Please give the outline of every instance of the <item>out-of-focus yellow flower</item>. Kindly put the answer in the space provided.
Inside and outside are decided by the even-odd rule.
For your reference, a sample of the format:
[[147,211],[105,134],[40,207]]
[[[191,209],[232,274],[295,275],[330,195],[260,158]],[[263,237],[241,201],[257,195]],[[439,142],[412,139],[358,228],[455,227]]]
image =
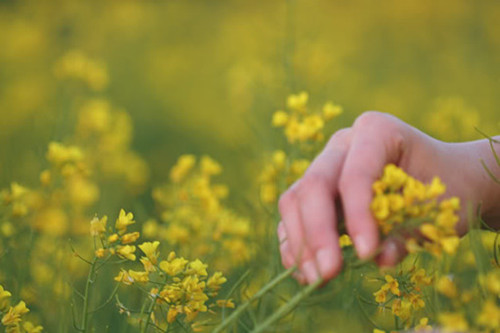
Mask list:
[[481,326],[486,328],[489,330],[496,330],[500,329],[500,308],[497,304],[495,300],[488,299],[483,303],[481,311],[477,319],[477,323]]
[[171,169],[170,174],[170,178],[173,183],[180,183],[194,166],[196,162],[196,159],[194,155],[184,155],[180,156],[175,166]]
[[221,307],[222,308],[235,308],[235,305],[233,301],[231,300],[217,300],[216,302],[217,306]]
[[90,224],[90,232],[91,236],[102,236],[106,231],[107,220],[107,216],[103,216],[100,220],[96,215],[91,221]]
[[442,276],[437,280],[436,285],[436,290],[449,298],[453,298],[457,297],[458,294],[457,289],[455,284],[451,279],[450,277],[446,276]]
[[323,116],[326,122],[336,117],[342,113],[343,111],[342,107],[331,102],[327,102],[323,107],[322,112],[323,110]]
[[429,319],[426,317],[424,317],[419,320],[419,324],[415,326],[415,330],[418,332],[423,331],[431,331],[432,329],[432,328],[429,324],[428,326]]
[[43,331],[43,327],[39,325],[35,325],[29,321],[25,321],[22,326],[23,326],[24,331],[27,333],[40,333]]
[[72,50],[63,55],[58,61],[55,66],[55,72],[58,77],[62,79],[71,79],[80,81],[88,85],[89,88],[95,91],[102,91],[108,86],[109,79],[106,67],[102,63],[92,60],[78,50]]
[[208,156],[202,156],[201,160],[200,161],[200,170],[203,176],[212,176],[220,174],[222,172],[222,168],[220,164]]
[[11,296],[11,293],[8,291],[4,289],[2,285],[0,285],[0,311],[4,311],[7,307],[9,303],[9,300]]
[[438,313],[438,322],[441,324],[443,329],[448,332],[465,332],[469,330],[469,326],[467,321],[462,313],[456,312],[457,313],[449,312]]
[[287,107],[293,110],[304,112],[307,105],[307,104],[309,97],[308,93],[304,91],[303,91],[298,94],[293,94],[287,97]]
[[274,113],[272,119],[272,125],[276,127],[282,127],[286,125],[289,119],[289,115],[285,111],[279,110]]

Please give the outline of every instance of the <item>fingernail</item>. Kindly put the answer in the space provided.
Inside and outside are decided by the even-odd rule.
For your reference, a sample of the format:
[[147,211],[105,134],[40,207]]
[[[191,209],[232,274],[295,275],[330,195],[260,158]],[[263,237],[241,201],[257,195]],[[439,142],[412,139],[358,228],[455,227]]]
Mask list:
[[305,276],[307,280],[308,283],[311,284],[315,282],[319,279],[318,272],[316,265],[316,264],[313,260],[309,260],[302,264],[301,271]]
[[355,236],[353,240],[354,240],[354,244],[357,252],[360,259],[366,259],[370,257],[373,251],[376,244],[374,244],[374,239],[364,234],[360,234],[356,236]]
[[334,272],[335,268],[336,258],[333,249],[327,248],[323,248],[318,251],[316,255],[316,260],[318,264],[320,272],[322,277],[330,276]]

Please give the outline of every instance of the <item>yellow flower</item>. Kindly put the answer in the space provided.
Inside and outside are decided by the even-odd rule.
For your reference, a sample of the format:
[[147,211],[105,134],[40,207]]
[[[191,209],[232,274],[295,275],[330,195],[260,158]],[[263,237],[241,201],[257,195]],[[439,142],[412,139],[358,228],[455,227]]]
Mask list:
[[170,178],[173,183],[179,183],[183,180],[193,167],[196,163],[196,159],[194,155],[184,155],[180,156],[176,164],[170,171]]
[[308,93],[303,91],[295,95],[293,94],[287,97],[287,107],[293,110],[304,112],[309,98]]
[[128,275],[132,278],[134,282],[146,283],[149,282],[149,274],[147,271],[143,272],[141,271],[137,271],[129,270],[128,273]]
[[196,259],[196,260],[189,263],[187,272],[185,273],[188,274],[196,274],[201,276],[205,276],[208,275],[207,271],[206,269],[208,265],[204,264],[198,259]]
[[274,113],[272,119],[272,125],[275,127],[282,127],[286,125],[289,119],[289,114],[284,111],[279,110]]
[[140,237],[140,233],[138,232],[131,232],[133,233],[128,233],[124,234],[121,238],[121,243],[124,244],[128,244],[133,243]]
[[382,288],[374,293],[373,294],[375,297],[375,301],[378,303],[385,303],[387,299],[388,288],[385,287],[385,284]]
[[103,248],[100,248],[95,251],[95,253],[96,257],[101,258],[102,258],[106,255],[107,251],[107,250]]
[[20,322],[21,321],[20,317],[25,314],[29,312],[29,310],[26,306],[25,302],[24,301],[20,301],[16,306],[12,307],[10,307],[7,313],[3,316],[2,321],[1,321],[4,326],[8,326],[16,324]]
[[411,276],[410,281],[415,284],[418,284],[429,285],[432,283],[432,279],[430,276],[426,276],[426,272],[425,269],[421,268],[420,269],[414,272]]
[[136,255],[134,254],[136,250],[136,247],[132,245],[126,245],[124,246],[118,246],[116,250],[117,254],[122,257],[129,260],[134,261],[136,260]]
[[202,174],[203,175],[207,176],[211,176],[219,174],[222,172],[222,168],[220,164],[208,156],[204,156],[201,158],[200,165],[200,170]]
[[113,243],[117,241],[118,241],[119,237],[119,235],[115,233],[115,234],[110,235],[108,238],[108,242]]
[[161,242],[157,241],[153,241],[155,242],[146,242],[142,243],[139,247],[150,261],[151,261],[151,263],[155,265],[157,264],[158,256],[158,252],[157,250]]
[[341,247],[342,248],[350,246],[353,244],[351,239],[348,234],[344,234],[339,237],[339,244]]
[[215,291],[219,290],[221,285],[224,284],[227,280],[223,275],[221,272],[215,272],[207,281],[207,287]]
[[115,226],[116,230],[118,231],[120,235],[125,233],[127,229],[128,226],[135,223],[133,219],[133,214],[131,213],[127,213],[122,209],[121,208],[119,215],[119,216],[116,221]]
[[284,169],[286,165],[286,161],[287,157],[285,152],[281,150],[277,150],[273,152],[272,159],[274,166],[279,170]]
[[488,328],[486,329],[495,330],[500,329],[500,306],[499,308],[494,300],[488,299],[484,303],[480,314],[477,319],[477,323],[482,326]]
[[26,333],[41,333],[43,329],[43,327],[39,325],[37,326],[36,326],[32,323],[30,321],[26,321],[24,322],[23,323],[23,329],[24,329]]
[[161,269],[166,273],[171,276],[175,276],[183,271],[186,266],[188,262],[189,261],[185,259],[181,257],[182,258],[176,258],[170,261],[161,261],[159,265],[160,269]]
[[400,296],[401,294],[400,290],[399,289],[399,285],[398,281],[391,276],[389,275],[385,275],[386,284],[387,288],[391,291],[391,293],[397,296]]
[[432,329],[433,328],[429,325],[428,324],[429,319],[426,317],[424,317],[420,319],[419,324],[415,326],[415,331],[419,332],[422,331],[431,331]]
[[383,330],[379,330],[381,329],[374,328],[373,331],[373,333],[385,333],[385,331]]
[[410,317],[411,313],[412,304],[407,300],[405,299],[397,299],[393,301],[391,309],[392,309],[392,313],[397,316],[404,320],[408,319]]
[[323,107],[323,116],[326,121],[330,120],[336,117],[342,113],[343,111],[342,107],[338,105],[336,105],[331,102],[327,102]]
[[124,270],[122,269],[119,273],[114,279],[115,281],[120,282],[126,285],[132,285],[134,282],[133,278]]
[[443,277],[440,277],[436,284],[436,288],[438,292],[448,297],[449,298],[453,298],[457,297],[458,294],[457,289],[450,277],[446,276],[441,276]]
[[104,216],[100,219],[96,216],[91,220],[90,225],[90,230],[91,236],[99,236],[105,233],[106,229],[107,220],[107,216]]
[[4,289],[2,285],[0,285],[0,311],[4,311],[7,307],[9,303],[9,298],[11,297],[11,293],[9,291],[5,290]]
[[467,321],[462,313],[457,313],[446,312],[438,314],[438,321],[442,326],[445,331],[454,332],[465,332],[469,330],[469,326]]

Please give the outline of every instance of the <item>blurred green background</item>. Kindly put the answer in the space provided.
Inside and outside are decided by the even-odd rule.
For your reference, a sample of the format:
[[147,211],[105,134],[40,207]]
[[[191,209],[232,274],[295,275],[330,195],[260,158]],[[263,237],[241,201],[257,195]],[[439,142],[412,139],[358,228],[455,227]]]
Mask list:
[[[233,185],[249,181],[255,158],[283,138],[269,127],[271,113],[284,106],[285,96],[305,89],[311,96],[312,104],[331,100],[344,106],[345,112],[337,121],[335,128],[347,126],[363,111],[376,109],[394,114],[444,140],[462,140],[478,138],[474,125],[493,134],[498,120],[500,67],[500,6],[499,1],[431,0],[389,1],[331,1],[327,0],[249,1],[236,0],[194,1],[167,0],[161,1],[15,1],[1,0],[0,5],[0,182],[4,186],[14,179],[35,183],[49,140],[63,140],[72,132],[75,113],[74,96],[100,97],[108,99],[131,115],[135,129],[134,147],[149,163],[153,182],[165,179],[166,170],[181,153],[208,153],[225,165],[225,174]],[[55,69],[62,56],[75,50],[103,66],[108,72],[109,82],[98,89],[85,89],[67,80],[58,80]]]

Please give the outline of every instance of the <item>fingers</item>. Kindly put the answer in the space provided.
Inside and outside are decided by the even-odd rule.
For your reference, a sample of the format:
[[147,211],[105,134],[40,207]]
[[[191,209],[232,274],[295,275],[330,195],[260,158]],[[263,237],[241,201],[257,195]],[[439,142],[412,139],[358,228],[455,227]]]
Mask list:
[[382,173],[384,166],[388,163],[397,163],[401,153],[404,138],[399,133],[399,129],[393,117],[375,112],[367,112],[358,118],[353,126],[354,134],[346,160],[343,167],[342,174],[339,184],[339,188],[345,215],[347,229],[353,241],[359,257],[363,259],[369,258],[376,250],[379,243],[379,235],[376,222],[369,208],[372,200],[372,184]]
[[[315,282],[320,276],[324,279],[329,279],[333,277],[341,270],[341,252],[338,242],[338,234],[336,228],[335,198],[338,180],[344,159],[349,145],[350,135],[350,129],[345,129],[336,133],[323,151],[314,161],[308,169],[302,179],[295,184],[291,189],[284,194],[280,200],[280,209],[289,243],[281,249],[283,262],[286,268],[292,256],[309,284]],[[279,227],[277,232],[282,233],[284,228]],[[284,253],[286,249],[292,253]]]

